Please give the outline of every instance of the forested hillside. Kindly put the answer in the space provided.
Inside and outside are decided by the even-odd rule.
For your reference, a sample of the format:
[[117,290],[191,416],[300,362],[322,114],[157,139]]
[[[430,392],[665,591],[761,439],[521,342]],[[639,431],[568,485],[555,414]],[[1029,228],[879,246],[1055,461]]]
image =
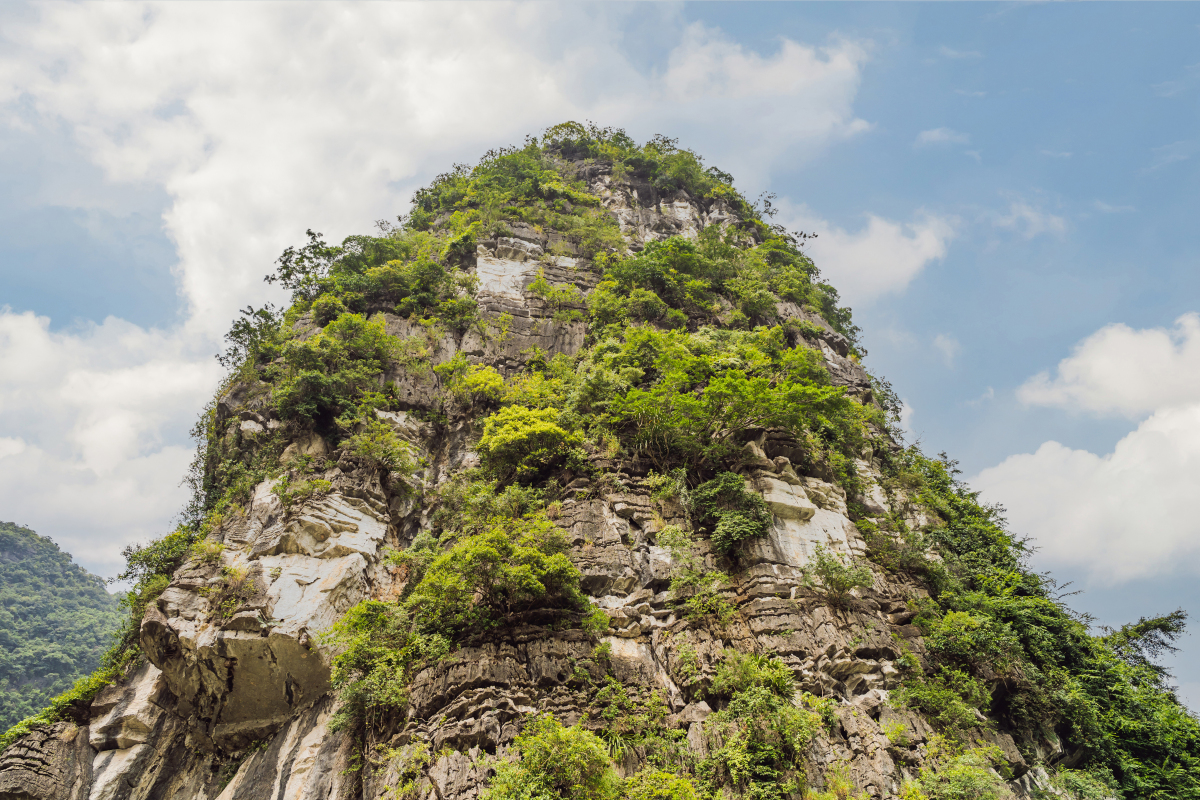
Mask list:
[[0,522],[0,726],[6,728],[44,708],[54,696],[72,687],[76,680],[94,671],[123,619],[119,598],[108,593],[101,578],[91,574],[79,566],[51,540],[12,522]]

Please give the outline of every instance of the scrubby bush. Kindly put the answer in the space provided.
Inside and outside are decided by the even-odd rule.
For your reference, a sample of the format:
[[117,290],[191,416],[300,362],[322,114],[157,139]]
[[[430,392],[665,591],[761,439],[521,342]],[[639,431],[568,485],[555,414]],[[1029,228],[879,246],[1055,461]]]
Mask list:
[[297,504],[302,504],[315,497],[320,497],[328,493],[332,488],[332,483],[328,480],[317,478],[310,478],[293,482],[290,475],[286,474],[279,478],[271,490],[279,499],[285,509],[290,509]]
[[318,334],[303,341],[290,341],[283,349],[284,368],[272,393],[276,409],[282,419],[308,420],[327,427],[340,415],[354,411],[363,394],[376,389],[380,373],[385,369],[390,358],[397,355],[397,341],[388,335],[382,318],[367,319],[359,314],[345,313],[329,324]]
[[1013,796],[994,769],[1004,761],[997,747],[965,748],[959,743],[936,737],[930,743],[925,761],[915,782],[907,783],[903,788],[901,796],[904,800],[1000,800]]
[[359,431],[349,437],[344,444],[347,451],[353,455],[363,459],[372,465],[396,475],[407,476],[415,472],[417,465],[412,446],[400,439],[391,426],[381,420],[374,419],[364,423]]
[[623,786],[622,797],[626,800],[700,800],[701,796],[698,792],[692,780],[667,771],[651,768],[647,768],[631,776]]
[[485,793],[487,800],[615,800],[619,797],[620,782],[608,757],[603,743],[596,735],[577,726],[565,727],[549,714],[532,718],[514,743],[518,760],[501,762]]
[[423,578],[405,603],[419,630],[431,632],[458,633],[483,630],[495,624],[506,616],[536,608],[583,610],[586,604],[579,590],[580,573],[565,554],[569,546],[564,533],[541,515],[517,520],[498,520],[482,533],[465,537],[430,564]]
[[221,569],[218,580],[199,590],[207,598],[211,614],[218,619],[227,619],[233,616],[237,611],[257,590],[256,581],[247,567],[228,565]]
[[544,300],[554,311],[554,321],[570,321],[583,318],[583,314],[574,308],[585,304],[584,297],[582,292],[572,284],[561,285],[555,286],[545,279],[544,273],[539,271],[537,278],[526,290]]
[[514,480],[527,483],[548,473],[550,469],[564,463],[581,441],[580,437],[559,426],[559,411],[553,408],[533,409],[520,406],[507,406],[485,420],[483,432],[477,446],[484,468],[503,481]]
[[688,494],[688,507],[698,524],[709,529],[714,550],[719,553],[732,553],[745,541],[766,535],[771,519],[765,502],[761,496],[746,489],[744,479],[736,473],[725,472],[697,487]]
[[671,562],[669,595],[672,602],[682,607],[687,618],[695,622],[705,618],[715,619],[718,624],[727,625],[737,609],[722,594],[728,583],[728,577],[722,572],[706,569],[692,536],[677,526],[666,526],[657,535],[657,542],[671,554]]
[[929,675],[918,674],[907,677],[902,687],[894,692],[894,697],[900,703],[921,713],[939,730],[954,738],[962,738],[968,730],[983,725],[982,712],[988,709],[991,698],[986,688],[980,681],[961,671],[942,667],[937,673]]
[[312,311],[314,320],[318,326],[324,327],[347,311],[346,307],[340,298],[333,294],[326,293],[317,298],[312,305]]
[[718,666],[711,688],[711,693],[717,697],[730,697],[755,687],[763,687],[779,697],[790,698],[794,690],[793,686],[794,680],[791,670],[779,659],[769,655],[744,653],[728,648]]
[[829,604],[835,607],[844,607],[848,601],[851,591],[856,588],[871,587],[874,582],[874,575],[869,566],[853,558],[845,559],[818,544],[815,550],[812,563],[804,568],[805,580],[808,585],[819,587]]
[[798,706],[793,703],[794,687],[790,670],[773,658],[745,657],[727,652],[723,691],[733,691],[728,704],[705,721],[705,731],[709,741],[710,755],[698,766],[698,773],[710,791],[771,800],[781,800],[799,792],[804,779],[803,764],[809,743],[823,721],[822,714],[808,705]]
[[191,556],[202,563],[209,564],[215,563],[219,561],[225,548],[224,544],[212,538],[206,537],[192,545],[191,552]]
[[[660,768],[678,767],[690,764],[685,731],[671,725],[669,719],[670,709],[657,691],[643,692],[627,687],[610,674],[593,698],[590,710],[596,721],[603,725],[597,732],[605,743],[612,758],[620,761],[631,751],[640,754],[650,763]],[[610,655],[606,650],[603,663],[609,664]]]
[[870,800],[870,794],[864,791],[855,795],[855,787],[850,775],[848,766],[843,763],[828,769],[823,777],[824,785],[824,790],[819,792],[809,790],[805,792],[804,800]]
[[442,657],[449,651],[450,640],[441,633],[426,634],[414,630],[410,618],[399,605],[377,600],[364,600],[349,609],[321,639],[335,649],[331,680],[341,704],[333,726],[335,730],[357,723],[373,727],[406,704],[408,684],[417,669]]
[[460,351],[450,360],[434,367],[434,371],[440,376],[447,391],[462,403],[466,404],[477,403],[485,405],[498,403],[505,393],[505,381],[498,371],[488,365],[470,364],[464,354]]

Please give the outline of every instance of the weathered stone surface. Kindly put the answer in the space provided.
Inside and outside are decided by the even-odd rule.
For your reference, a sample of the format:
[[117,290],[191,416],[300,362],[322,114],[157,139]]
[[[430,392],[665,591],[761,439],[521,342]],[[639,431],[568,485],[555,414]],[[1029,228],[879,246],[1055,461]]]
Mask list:
[[756,472],[751,482],[753,489],[763,497],[771,513],[777,518],[800,521],[811,520],[818,509],[809,499],[802,486],[788,482],[781,477],[760,471]]
[[66,722],[62,722],[35,731],[19,740],[0,754],[0,800],[84,800],[88,797],[92,782],[92,765],[93,753],[88,744],[88,729]]
[[[923,718],[888,699],[900,676],[895,663],[905,649],[924,656],[911,600],[921,592],[884,574],[835,610],[806,585],[804,571],[819,546],[845,557],[861,556],[865,546],[832,471],[789,432],[771,428],[745,444],[737,467],[773,514],[767,536],[748,542],[736,562],[715,556],[702,532],[695,546],[701,569],[730,573],[720,595],[734,610],[727,621],[691,617],[669,590],[679,567],[658,537],[664,526],[689,522],[680,502],[654,500],[644,483],[649,467],[592,451],[590,473],[569,476],[555,522],[566,532],[584,591],[608,617],[608,629],[593,637],[551,615],[512,621],[420,671],[411,682],[406,710],[372,728],[364,752],[350,733],[330,730],[338,706],[330,690],[330,655],[318,638],[353,604],[367,597],[396,598],[404,588],[402,572],[379,557],[386,546],[401,548],[429,526],[429,495],[462,470],[476,466],[477,423],[446,399],[434,366],[460,355],[510,376],[535,352],[574,354],[584,345],[585,323],[553,321],[553,310],[527,290],[541,272],[550,283],[590,291],[600,275],[570,237],[509,221],[510,235],[479,242],[474,258],[482,325],[462,333],[432,333],[418,322],[382,312],[388,334],[405,341],[407,363],[384,374],[406,411],[376,412],[423,460],[417,476],[389,478],[315,434],[294,434],[283,459],[308,456],[332,492],[286,508],[265,481],[239,513],[229,514],[216,534],[225,547],[216,563],[187,562],[147,612],[140,637],[148,662],[95,698],[86,728],[62,723],[29,734],[0,757],[0,797],[46,800],[383,800],[405,781],[419,800],[476,800],[531,713],[551,713],[567,723],[596,724],[588,697],[611,676],[643,698],[656,691],[697,759],[707,755],[706,720],[722,703],[706,693],[727,648],[776,655],[792,670],[798,688],[836,701],[836,725],[816,735],[805,767],[815,788],[831,766],[845,764],[858,788],[874,798],[893,798],[922,764],[932,730]],[[727,225],[735,220],[727,205],[614,180],[601,164],[579,167],[634,249],[675,234],[694,238],[706,225]],[[809,345],[819,351],[834,383],[865,400],[871,385],[845,339],[814,313],[782,301],[778,318],[804,320]],[[235,384],[218,400],[218,417],[240,441],[260,444],[281,428],[264,383]],[[870,450],[855,465],[866,490],[855,499],[870,517],[896,511],[921,524],[901,493],[885,494]],[[1024,798],[1046,784],[1045,772],[1029,766],[1007,733],[990,734],[1016,776],[1012,790]],[[1061,747],[1051,732],[1021,747],[1046,759],[1062,757]],[[216,608],[230,574],[246,581],[232,607]],[[644,754],[629,751],[617,767],[625,776],[643,767]],[[295,326],[302,339],[320,330],[307,314]],[[448,415],[444,423],[424,422],[430,410]]]
[[127,748],[148,743],[164,712],[158,702],[166,687],[160,670],[150,664],[145,664],[124,684],[107,687],[91,706],[95,716],[90,724],[89,745],[98,751]]

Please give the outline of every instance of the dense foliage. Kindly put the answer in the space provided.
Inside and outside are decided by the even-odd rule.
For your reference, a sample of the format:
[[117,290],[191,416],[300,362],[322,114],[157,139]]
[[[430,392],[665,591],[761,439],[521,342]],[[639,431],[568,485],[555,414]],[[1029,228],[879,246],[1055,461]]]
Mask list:
[[50,540],[11,522],[0,522],[0,728],[5,729],[45,708],[51,699],[71,688],[74,683],[96,669],[121,623],[120,599],[108,593],[102,580],[78,566]]
[[[976,709],[988,712],[1014,729],[1019,741],[1045,725],[1058,731],[1068,749],[1076,750],[1092,781],[1116,787],[1126,797],[1200,798],[1200,723],[1175,697],[1164,671],[1152,661],[1183,631],[1183,612],[1141,621],[1098,636],[1089,633],[1088,620],[1072,613],[1056,595],[1053,580],[1026,567],[1027,546],[1006,530],[1000,507],[984,505],[959,479],[952,461],[930,459],[911,447],[896,454],[887,467],[898,511],[882,523],[888,534],[860,522],[873,544],[873,554],[882,564],[922,579],[933,590],[916,621],[923,632],[931,661],[921,670],[913,666],[900,696],[960,741],[977,725]],[[918,505],[933,516],[925,531],[911,531],[900,513],[905,502]],[[936,562],[924,556],[929,547],[941,557]]]

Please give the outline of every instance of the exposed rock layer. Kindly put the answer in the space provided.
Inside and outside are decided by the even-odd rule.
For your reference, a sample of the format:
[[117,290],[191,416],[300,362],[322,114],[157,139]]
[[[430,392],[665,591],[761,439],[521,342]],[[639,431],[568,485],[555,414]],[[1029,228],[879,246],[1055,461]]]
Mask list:
[[[98,696],[83,727],[65,723],[32,734],[5,752],[0,767],[0,797],[73,800],[381,798],[400,778],[398,761],[351,770],[354,743],[348,733],[330,731],[335,702],[330,693],[329,656],[316,639],[349,607],[365,597],[389,597],[396,577],[380,560],[383,546],[403,547],[428,524],[426,510],[345,456],[321,476],[334,487],[327,496],[286,509],[264,482],[244,511],[221,527],[225,549],[214,563],[188,562],[145,616],[140,638],[149,663]],[[556,520],[572,540],[572,558],[583,574],[583,588],[610,615],[611,671],[628,686],[657,690],[695,749],[703,750],[702,726],[711,709],[699,692],[725,647],[775,654],[791,668],[801,689],[838,700],[836,726],[813,745],[809,771],[819,777],[830,764],[846,762],[857,786],[875,798],[893,797],[921,760],[930,728],[919,716],[887,704],[902,647],[922,649],[907,601],[921,591],[880,579],[841,609],[832,609],[805,587],[802,570],[819,546],[844,555],[861,555],[866,545],[848,514],[846,493],[827,475],[798,473],[794,441],[769,430],[748,443],[747,485],[763,496],[774,520],[768,537],[752,542],[727,594],[738,610],[726,627],[690,625],[667,600],[671,556],[654,536],[674,510],[652,498],[633,466],[592,457],[619,478],[614,486],[576,488]],[[579,630],[556,631],[528,620],[421,672],[413,682],[407,716],[394,724],[393,748],[424,740],[432,753],[420,794],[445,800],[477,798],[490,775],[489,758],[505,751],[530,713],[550,711],[569,723],[585,717],[586,696],[578,671],[595,647]],[[435,364],[461,354],[506,373],[521,364],[531,348],[571,355],[584,345],[583,322],[555,322],[543,302],[526,291],[540,270],[552,281],[590,290],[599,278],[586,258],[545,253],[572,249],[563,238],[514,223],[511,236],[480,243],[476,256],[480,307],[490,314],[512,314],[511,328],[504,342],[471,332],[432,343]],[[633,189],[598,173],[592,185],[635,249],[670,235],[695,236],[704,226],[729,222],[727,207],[695,203],[683,193],[648,207]],[[434,428],[405,413],[379,415],[426,458],[423,487],[431,490],[474,460],[469,424]],[[785,302],[780,313],[810,322],[823,332],[810,344],[820,352],[834,380],[859,397],[870,396],[870,380],[848,353],[847,341],[819,318]],[[240,384],[219,399],[221,420],[237,420],[238,435],[251,439],[279,426],[262,395]],[[410,408],[436,408],[440,393],[435,377],[396,370],[386,376]],[[1027,795],[1034,778],[1010,737],[993,735],[1014,773],[1014,791]],[[868,453],[858,468],[870,487],[859,501],[872,513],[884,513],[887,501]],[[243,594],[231,616],[215,608],[231,573],[240,577]],[[308,434],[289,444],[287,455],[328,455],[328,444]],[[388,315],[387,331],[401,339],[425,334],[416,324]],[[697,656],[698,674],[679,663],[684,644]],[[882,728],[904,729],[906,746],[891,743]],[[635,754],[620,765],[627,771],[639,767]]]

